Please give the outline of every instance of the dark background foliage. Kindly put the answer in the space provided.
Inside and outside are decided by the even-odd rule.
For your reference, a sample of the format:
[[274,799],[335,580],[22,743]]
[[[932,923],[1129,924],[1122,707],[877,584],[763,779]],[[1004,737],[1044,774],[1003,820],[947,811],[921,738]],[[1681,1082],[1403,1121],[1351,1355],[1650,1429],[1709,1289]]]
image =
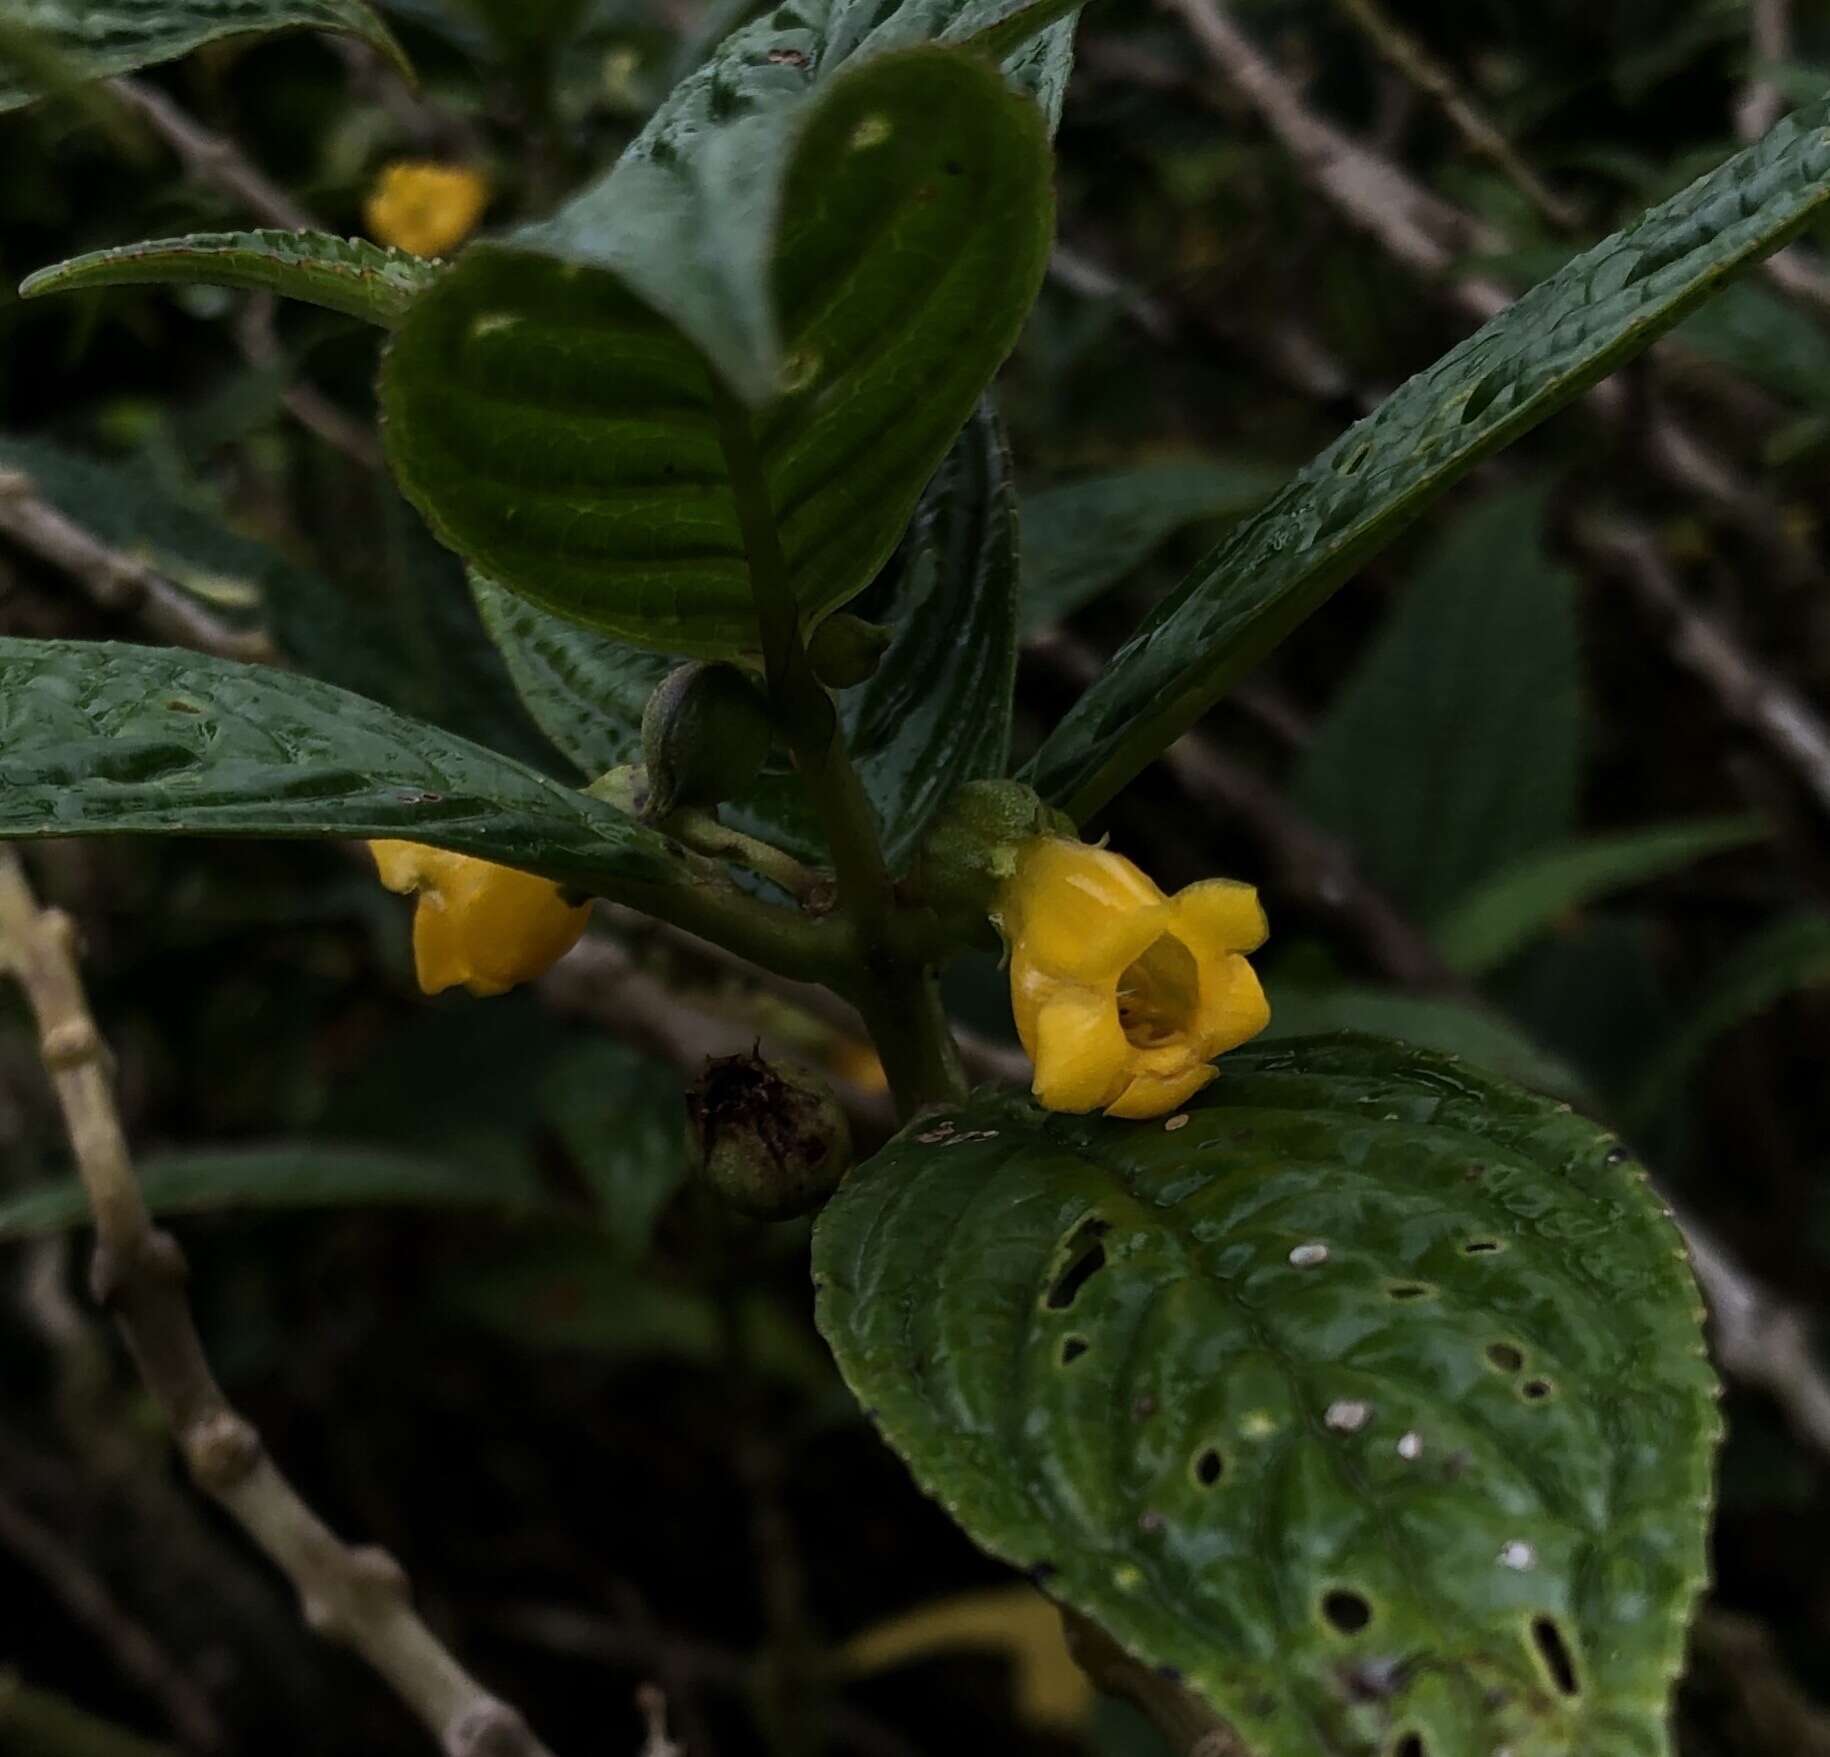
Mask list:
[[[150,1177],[218,1211],[183,1222],[202,1323],[228,1387],[331,1522],[402,1557],[435,1624],[563,1750],[635,1748],[634,1683],[660,1680],[691,1752],[854,1750],[1070,1749],[1019,1720],[997,1655],[939,1657],[824,1694],[817,1652],[907,1608],[1001,1578],[911,1486],[840,1387],[811,1329],[802,1228],[744,1229],[681,1184],[677,1090],[702,1055],[762,1036],[842,1074],[867,1129],[882,1116],[855,1044],[692,950],[618,918],[594,1005],[561,983],[489,1004],[413,992],[402,907],[329,846],[123,843],[44,847],[40,883],[81,921],[97,1012],[119,1056],[125,1117]],[[1830,706],[1830,302],[1806,272],[1739,285],[1627,378],[1487,468],[1349,589],[1097,824],[1169,885],[1221,870],[1262,884],[1276,932],[1267,966],[1280,1031],[1358,1025],[1444,1045],[1565,1094],[1629,1130],[1669,1191],[1781,1302],[1814,1314],[1829,1265],[1830,745],[1810,750]],[[1830,77],[1830,10],[1799,0],[1777,63],[1752,46],[1767,0],[1407,4],[1401,45],[1361,0],[1294,0],[1232,9],[1295,105],[1431,193],[1429,261],[1380,231],[1402,199],[1335,197],[1175,6],[1109,0],[1087,19],[1060,139],[1061,250],[1001,392],[1024,497],[1026,621],[1018,737],[1032,741],[1219,526],[1472,327],[1470,288],[1523,286],[1729,152],[1751,98],[1790,107]],[[22,305],[5,289],[43,263],[132,238],[249,224],[248,208],[110,96],[0,116],[0,461],[53,491],[68,452],[105,463],[114,535],[229,622],[262,622],[297,664],[566,772],[517,705],[449,561],[374,467],[371,330],[210,290],[118,291]],[[277,1581],[181,1482],[111,1340],[83,1314],[74,1248],[22,1239],[0,1252],[0,1668],[143,1736],[266,1754],[416,1750],[420,1733],[357,1663],[302,1633]],[[399,0],[388,10],[424,76],[415,98],[368,51],[305,37],[215,48],[143,77],[333,228],[354,232],[377,167],[398,155],[462,158],[492,178],[491,224],[542,212],[614,152],[732,10],[667,0]],[[1731,1378],[1715,1564],[1679,1720],[1690,1757],[1829,1751],[1830,1420]],[[66,1168],[29,1032],[10,994],[0,1012],[0,1214],[19,1236],[32,1212],[11,1199]],[[0,537],[0,632],[144,638],[143,624]],[[970,959],[952,974],[955,1009],[991,1039],[1009,1034],[995,971]],[[1511,145],[1503,163],[1470,147],[1450,109],[1474,109]],[[1092,1736],[1109,1753],[1150,1748],[1116,1712]],[[1659,825],[1662,854],[1612,840]]]

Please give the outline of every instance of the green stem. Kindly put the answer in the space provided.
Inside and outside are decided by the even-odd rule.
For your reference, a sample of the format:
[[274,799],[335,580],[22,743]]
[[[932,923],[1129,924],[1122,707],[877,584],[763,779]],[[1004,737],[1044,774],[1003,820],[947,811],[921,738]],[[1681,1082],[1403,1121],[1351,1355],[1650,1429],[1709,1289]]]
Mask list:
[[803,903],[816,896],[823,887],[830,888],[830,878],[775,845],[723,824],[714,811],[689,807],[670,814],[661,827],[701,855],[734,863],[771,881],[790,896]]
[[857,958],[848,980],[833,984],[858,1005],[877,1045],[901,1115],[964,1094],[964,1080],[942,1010],[932,969],[905,950],[900,908],[867,796],[849,757],[834,704],[809,664],[796,601],[748,411],[712,374],[713,398],[748,562],[767,679],[775,712],[830,844],[844,918],[855,928]]

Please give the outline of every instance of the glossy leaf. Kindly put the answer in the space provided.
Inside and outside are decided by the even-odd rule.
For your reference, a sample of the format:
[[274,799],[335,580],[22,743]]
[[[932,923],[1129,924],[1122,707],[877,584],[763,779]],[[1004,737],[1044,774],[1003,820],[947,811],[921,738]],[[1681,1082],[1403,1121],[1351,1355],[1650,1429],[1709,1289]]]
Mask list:
[[390,56],[404,72],[410,72],[405,57],[382,22],[362,0],[23,0],[7,8],[6,33],[21,32],[21,46],[0,37],[0,112],[45,95],[44,69],[54,70],[57,84],[69,79],[98,79],[178,57],[219,38],[305,27],[356,34]]
[[745,558],[721,447],[711,370],[749,403],[786,556],[808,626],[861,591],[890,555],[924,486],[1015,336],[1043,273],[1051,218],[1046,121],[994,66],[964,51],[921,46],[834,66],[821,30],[781,7],[733,38],[678,90],[611,173],[543,225],[471,249],[415,306],[389,348],[382,385],[390,458],[406,490],[441,537],[497,582],[549,609],[640,645],[688,655],[729,655],[757,645]]
[[[898,561],[854,608],[895,632],[874,676],[839,698],[845,735],[893,867],[904,865],[936,810],[961,782],[1004,773],[1007,766],[1016,657],[1017,531],[1009,458],[996,413],[987,402],[963,432],[925,494]],[[764,777],[757,792],[733,818],[811,860],[824,857],[824,840],[796,776]]]
[[438,266],[398,250],[320,233],[262,230],[236,233],[206,233],[135,243],[85,254],[35,272],[20,285],[21,297],[133,284],[200,284],[247,289],[288,297],[391,328],[403,318],[414,298],[438,277]]
[[1543,496],[1523,491],[1483,502],[1453,524],[1400,597],[1371,649],[1321,725],[1295,776],[1294,794],[1308,813],[1349,842],[1372,879],[1420,919],[1433,920],[1462,894],[1522,856],[1573,835],[1577,812],[1581,710],[1573,577],[1543,554]]
[[680,872],[664,839],[613,810],[507,757],[311,678],[173,651],[115,644],[0,639],[0,838],[139,833],[222,836],[402,837],[515,865],[588,890],[612,879],[625,888],[668,885]]
[[921,1482],[977,1540],[1209,1702],[1256,1757],[1494,1757],[1663,1757],[1668,1693],[1705,1568],[1704,1528],[1718,1419],[1696,1296],[1678,1236],[1624,1150],[1565,1106],[1506,1087],[1452,1059],[1359,1037],[1248,1047],[1183,1114],[1145,1125],[1043,1113],[1026,1099],[990,1094],[922,1116],[847,1181],[815,1229],[818,1318],[850,1386]]
[[1257,661],[1476,462],[1513,440],[1645,347],[1727,280],[1785,242],[1830,201],[1830,103],[1816,103],[1781,122],[1766,138],[1564,267],[1400,389],[1295,477],[1259,514],[1244,521],[1144,625],[1047,740],[1034,766],[1045,794],[1084,819],[1173,741]]
[[677,661],[665,655],[635,647],[546,611],[473,572],[470,586],[487,631],[506,661],[510,675],[529,713],[557,748],[591,780],[614,767],[641,760],[640,720],[648,697]]
[[[171,1152],[147,1156],[138,1167],[140,1185],[151,1210],[161,1216],[237,1210],[252,1211],[335,1209],[365,1206],[399,1206],[438,1209],[484,1209],[522,1216],[544,1206],[532,1183],[485,1175],[476,1167],[451,1159],[354,1145],[302,1142],[275,1146]],[[81,1186],[72,1178],[0,1197],[0,1241],[42,1236],[89,1223],[89,1210]]]
[[1435,937],[1444,957],[1460,973],[1474,977],[1490,972],[1567,913],[1599,899],[1683,869],[1703,859],[1762,839],[1769,831],[1757,818],[1717,818],[1652,827],[1594,838],[1550,849],[1512,866],[1460,900],[1438,926]]
[[[926,492],[898,558],[854,609],[894,631],[874,677],[839,696],[844,733],[894,862],[904,860],[939,804],[962,781],[1002,773],[1007,758],[1015,661],[1016,533],[1008,457],[994,410],[987,403],[964,430]],[[640,758],[640,716],[649,695],[674,661],[556,618],[480,577],[472,580],[478,603],[529,710],[548,736],[590,777]],[[795,776],[765,776],[755,791],[726,813],[732,820],[812,860],[824,856],[822,835]]]
[[1289,983],[1269,976],[1266,983],[1273,1015],[1263,1041],[1354,1031],[1397,1040],[1414,1047],[1455,1056],[1532,1090],[1575,1102],[1587,1096],[1583,1077],[1565,1060],[1544,1048],[1499,1011],[1472,1003],[1351,983],[1323,986]]
[[1060,485],[1024,496],[1020,507],[1023,548],[1021,612],[1023,633],[1029,636],[1074,614],[1135,571],[1162,542],[1187,525],[1245,514],[1270,496],[1279,479],[1265,467],[1204,458],[1157,462]]

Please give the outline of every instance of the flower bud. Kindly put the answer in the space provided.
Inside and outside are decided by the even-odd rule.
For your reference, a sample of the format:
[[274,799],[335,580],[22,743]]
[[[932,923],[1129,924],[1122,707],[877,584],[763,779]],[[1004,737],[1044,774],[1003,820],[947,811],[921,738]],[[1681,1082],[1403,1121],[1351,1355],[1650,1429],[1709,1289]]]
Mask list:
[[745,673],[731,664],[694,661],[669,673],[650,697],[643,715],[642,739],[649,794],[643,816],[656,823],[682,807],[711,806],[744,793],[755,780],[769,751],[772,727],[764,695]]
[[938,913],[951,932],[966,940],[993,941],[988,919],[1002,887],[1015,871],[1018,847],[1039,835],[1073,834],[1071,820],[1045,804],[1033,790],[1020,782],[988,779],[965,783],[940,810],[923,839],[912,875],[920,898]]
[[732,1208],[755,1219],[773,1221],[794,1219],[822,1205],[837,1188],[851,1160],[851,1132],[845,1114],[825,1084],[805,1069],[773,1065],[754,1053],[712,1059],[686,1095],[689,1156],[711,1187]]
[[891,629],[843,611],[829,617],[815,630],[808,643],[808,658],[819,681],[831,689],[847,689],[862,683],[874,675],[894,636]]

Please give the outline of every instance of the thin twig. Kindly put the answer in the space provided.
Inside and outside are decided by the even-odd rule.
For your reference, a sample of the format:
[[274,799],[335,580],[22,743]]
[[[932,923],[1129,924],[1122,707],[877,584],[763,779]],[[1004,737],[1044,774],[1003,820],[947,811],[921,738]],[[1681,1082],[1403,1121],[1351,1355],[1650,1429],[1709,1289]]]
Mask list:
[[[690,1078],[698,1076],[708,1058],[735,1054],[750,1049],[761,1035],[767,1047],[792,1053],[792,1045],[770,1045],[771,1034],[752,1017],[731,1016],[693,1005],[689,999],[642,968],[625,947],[599,936],[587,936],[538,982],[538,993],[557,1012],[587,1017],[675,1065]],[[869,1091],[854,1082],[827,1075],[860,1140],[881,1141],[893,1131],[895,1117],[886,1092]],[[848,1034],[862,1038],[862,1025],[853,1014]]]
[[33,554],[74,578],[96,604],[107,610],[133,614],[162,639],[192,649],[234,660],[271,661],[277,654],[265,633],[232,629],[148,563],[106,544],[42,498],[28,474],[0,469],[0,530]]
[[172,149],[193,177],[232,196],[266,224],[285,230],[318,230],[316,218],[256,167],[231,140],[204,127],[162,91],[135,78],[117,77],[109,82],[111,90],[145,120]]
[[[1790,57],[1792,38],[1790,0],[1749,0],[1750,39],[1748,76],[1734,109],[1735,132],[1744,143],[1753,143],[1770,130],[1786,111],[1785,99],[1776,78],[1777,69]],[[1783,291],[1822,310],[1830,310],[1830,281],[1796,245],[1773,255],[1764,266],[1768,277]]]
[[[322,221],[265,175],[230,138],[206,128],[162,91],[127,76],[110,81],[110,86],[172,148],[191,177],[230,196],[266,224],[290,231],[323,230]],[[308,384],[286,385],[281,402],[300,424],[369,470],[382,467],[382,452],[370,433]],[[251,365],[264,370],[280,363],[281,351],[273,330],[273,299],[258,294],[249,300],[235,329],[236,342]]]
[[[1423,280],[1472,322],[1485,323],[1513,302],[1509,290],[1491,277],[1462,269],[1466,251],[1498,252],[1507,242],[1494,229],[1425,189],[1398,166],[1310,111],[1295,86],[1236,25],[1218,0],[1160,0],[1167,9],[1181,16],[1226,83],[1252,106],[1310,183],[1346,222],[1375,241],[1394,261]],[[1684,494],[1705,499],[1789,573],[1796,573],[1801,553],[1764,497],[1706,442],[1660,412],[1642,424],[1623,384],[1609,378],[1589,389],[1582,404],[1596,418],[1638,440],[1658,474]]]
[[154,1226],[138,1184],[115,1104],[109,1054],[93,1021],[74,959],[75,923],[59,911],[39,907],[15,850],[0,848],[0,939],[38,1025],[42,1058],[58,1098],[97,1234],[90,1281],[97,1300],[113,1313],[144,1380],[163,1411],[194,1480],[232,1515],[294,1584],[311,1627],[352,1647],[390,1684],[441,1742],[447,1757],[547,1757],[546,1750],[517,1712],[494,1697],[469,1675],[413,1610],[405,1572],[384,1550],[344,1545],[308,1507],[266,1453],[254,1428],[229,1405],[206,1360],[185,1291],[186,1262],[174,1238]]
[[1826,814],[1830,812],[1830,730],[1801,692],[1771,671],[1734,639],[1726,627],[1697,608],[1682,590],[1651,532],[1617,521],[1590,520],[1573,533],[1579,547],[1627,584],[1651,618],[1662,627],[1673,661],[1703,682],[1727,717],[1755,736],[1803,785]]
[[[562,1605],[525,1604],[506,1607],[495,1623],[503,1634],[593,1665],[656,1669],[694,1680],[718,1691],[747,1695],[756,1682],[756,1662],[749,1657],[687,1636]],[[841,1701],[829,1701],[824,1714],[832,1736],[864,1757],[919,1757],[915,1748],[900,1734],[867,1713]]]
[[1579,224],[1579,216],[1572,205],[1548,187],[1512,145],[1497,125],[1479,108],[1448,67],[1434,57],[1424,45],[1387,14],[1377,0],[1335,0],[1338,7],[1348,15],[1398,73],[1433,100],[1470,149],[1489,160],[1555,227],[1570,231]]
[[169,1725],[187,1748],[202,1752],[216,1750],[222,1743],[222,1726],[208,1697],[145,1627],[123,1607],[96,1572],[52,1530],[4,1493],[0,1493],[0,1544],[41,1579],[69,1615],[107,1647],[122,1675],[158,1703]]
[[1779,120],[1784,110],[1784,99],[1774,74],[1790,56],[1792,35],[1789,0],[1748,0],[1749,26],[1749,74],[1735,107],[1734,116],[1737,135],[1745,142],[1757,140]]

